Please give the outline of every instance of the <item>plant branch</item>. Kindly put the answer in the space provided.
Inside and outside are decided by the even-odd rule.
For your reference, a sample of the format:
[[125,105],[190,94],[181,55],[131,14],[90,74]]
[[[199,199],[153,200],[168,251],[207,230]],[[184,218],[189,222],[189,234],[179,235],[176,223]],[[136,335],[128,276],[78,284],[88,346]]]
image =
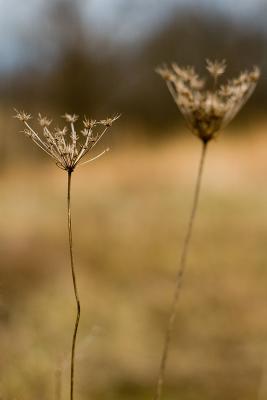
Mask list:
[[75,361],[75,357],[76,341],[80,317],[80,303],[79,296],[76,279],[73,254],[72,226],[71,209],[71,183],[72,171],[68,169],[68,192],[67,196],[68,214],[68,223],[69,245],[71,268],[72,278],[74,291],[77,309],[77,311],[74,330],[72,339],[71,360],[71,366],[70,387],[70,400],[73,400],[74,384]]
[[174,324],[176,316],[177,305],[179,300],[182,286],[183,279],[186,267],[188,250],[192,234],[192,231],[198,205],[200,191],[204,164],[208,142],[203,141],[202,146],[202,151],[198,169],[198,171],[192,207],[186,233],[183,244],[180,261],[179,268],[177,274],[174,294],[170,310],[170,313],[168,321],[163,348],[160,364],[158,377],[156,385],[156,389],[155,393],[154,400],[159,400],[161,399],[165,375],[166,367],[167,362],[169,353],[169,348]]

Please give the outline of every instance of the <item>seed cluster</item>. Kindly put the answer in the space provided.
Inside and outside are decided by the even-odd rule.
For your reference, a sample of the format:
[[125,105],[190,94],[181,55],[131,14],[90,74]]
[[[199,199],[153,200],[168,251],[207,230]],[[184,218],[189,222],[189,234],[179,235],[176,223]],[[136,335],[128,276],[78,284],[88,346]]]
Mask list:
[[[23,133],[32,140],[35,144],[56,161],[56,164],[62,169],[72,172],[75,168],[87,154],[100,140],[106,132],[119,117],[119,115],[99,121],[89,119],[85,117],[83,121],[83,125],[78,134],[75,125],[79,118],[77,115],[65,114],[63,117],[69,126],[67,128],[66,124],[63,128],[57,128],[51,129],[52,120],[40,114],[38,115],[38,122],[42,132],[38,134],[35,129],[31,126],[29,122],[32,118],[31,115],[24,112],[15,110],[16,112],[15,118],[16,118],[23,122],[25,127]],[[99,155],[105,154],[106,150]],[[91,161],[93,160],[88,160],[84,163]]]
[[218,85],[218,78],[225,73],[226,65],[225,61],[220,62],[207,60],[207,69],[213,80],[213,89],[206,89],[206,85],[204,80],[200,78],[193,66],[183,68],[173,63],[171,67],[164,66],[157,69],[157,71],[167,83],[169,90],[192,132],[202,140],[206,142],[214,138],[219,130],[223,128],[230,122],[245,103],[254,90],[260,75],[259,69],[255,67],[250,71],[242,72],[238,78],[230,80],[224,85]]

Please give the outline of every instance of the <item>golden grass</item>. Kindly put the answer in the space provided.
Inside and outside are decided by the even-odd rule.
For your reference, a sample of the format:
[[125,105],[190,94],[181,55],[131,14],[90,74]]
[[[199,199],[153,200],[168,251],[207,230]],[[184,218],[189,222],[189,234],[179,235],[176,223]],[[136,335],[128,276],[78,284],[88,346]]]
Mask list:
[[[167,141],[165,145],[133,145],[115,149],[105,158],[90,166],[78,169],[73,178],[73,223],[76,261],[83,308],[78,348],[79,358],[77,365],[77,394],[80,399],[115,399],[151,398],[156,378],[164,330],[182,238],[187,221],[200,148],[200,143],[190,135],[178,141]],[[267,352],[267,272],[266,268],[267,204],[267,138],[264,134],[265,126],[257,126],[256,133],[234,136],[231,131],[210,146],[204,173],[203,188],[176,326],[167,376],[167,399],[253,400],[266,397],[265,388],[267,376],[266,356]],[[66,175],[49,164],[35,166],[33,161],[19,167],[12,165],[1,177],[0,207],[2,212],[0,239],[1,263],[0,316],[0,364],[1,378],[0,395],[5,399],[50,399],[54,397],[55,372],[68,356],[73,319],[69,317],[74,307],[66,241],[67,237],[65,193]],[[67,388],[68,370],[63,368],[63,386]]]

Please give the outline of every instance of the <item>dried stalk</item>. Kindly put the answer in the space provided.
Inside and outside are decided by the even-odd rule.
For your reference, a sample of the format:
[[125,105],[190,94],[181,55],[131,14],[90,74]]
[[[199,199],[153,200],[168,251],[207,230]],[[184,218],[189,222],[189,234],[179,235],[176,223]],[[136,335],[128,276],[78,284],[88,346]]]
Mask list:
[[203,172],[204,162],[205,160],[208,142],[202,141],[202,150],[201,157],[198,169],[198,173],[196,182],[194,195],[192,208],[187,228],[186,234],[184,239],[178,273],[177,273],[175,289],[170,311],[165,337],[161,359],[160,364],[158,377],[156,385],[156,389],[155,393],[154,400],[160,400],[162,395],[163,388],[167,362],[169,353],[169,349],[174,323],[175,322],[177,305],[179,300],[185,271],[187,263],[187,256],[189,247],[198,204],[200,191]]
[[179,109],[184,117],[191,132],[201,140],[203,145],[202,150],[195,190],[192,209],[183,245],[179,268],[176,279],[176,284],[168,322],[159,371],[154,399],[161,400],[162,393],[171,337],[175,320],[177,304],[180,296],[184,273],[186,268],[187,256],[191,238],[193,226],[197,209],[207,145],[211,139],[212,140],[217,136],[220,130],[226,127],[246,102],[253,92],[256,86],[260,76],[260,72],[259,68],[255,67],[250,71],[242,72],[237,78],[230,80],[224,85],[218,85],[218,78],[225,73],[226,68],[226,64],[225,60],[220,62],[207,60],[206,68],[210,75],[213,81],[212,90],[208,88],[204,79],[200,78],[193,66],[181,67],[174,62],[170,67],[165,66],[156,69],[165,81],[170,92]]
[[[72,338],[71,357],[70,392],[70,400],[73,400],[74,394],[75,372],[75,358],[76,342],[81,310],[79,296],[77,285],[73,254],[72,226],[71,213],[71,183],[72,173],[77,166],[89,163],[97,159],[106,153],[108,148],[96,156],[87,160],[82,162],[87,155],[97,144],[112,125],[119,117],[119,115],[99,121],[84,117],[83,124],[83,129],[78,130],[74,127],[79,118],[76,114],[71,115],[66,113],[63,117],[70,127],[65,126],[61,129],[57,127],[52,129],[51,125],[52,121],[46,117],[39,114],[38,121],[41,128],[41,133],[30,126],[31,115],[23,111],[19,111],[15,110],[17,119],[24,123],[25,127],[23,133],[29,138],[41,149],[53,159],[59,168],[65,170],[68,174],[67,197],[68,225],[69,246],[71,269],[73,285],[77,309],[76,319]],[[59,386],[57,393],[61,392],[61,387]],[[79,137],[78,132],[80,133],[81,137]]]
[[72,172],[70,169],[68,172],[68,184],[67,197],[68,219],[68,227],[69,243],[69,247],[71,267],[72,278],[74,291],[76,302],[77,311],[75,323],[72,340],[71,361],[70,387],[70,400],[73,400],[74,387],[75,371],[75,357],[76,343],[77,335],[79,324],[81,311],[80,302],[77,284],[76,277],[74,262],[73,251],[72,225],[71,210],[71,184]]

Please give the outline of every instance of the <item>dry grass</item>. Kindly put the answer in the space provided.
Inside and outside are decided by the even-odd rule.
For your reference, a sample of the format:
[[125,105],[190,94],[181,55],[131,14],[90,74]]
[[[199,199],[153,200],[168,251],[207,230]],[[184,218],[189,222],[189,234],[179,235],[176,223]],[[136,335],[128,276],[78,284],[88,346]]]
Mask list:
[[[84,309],[78,346],[79,360],[77,364],[77,394],[80,399],[115,399],[151,398],[156,377],[164,330],[183,233],[188,216],[199,151],[199,143],[188,135],[186,139],[159,146],[133,146],[115,149],[104,159],[77,174],[73,187],[73,201],[75,252]],[[256,135],[232,137],[230,132],[210,146],[203,183],[203,194],[195,228],[184,289],[179,310],[167,378],[167,400],[181,396],[183,400],[237,400],[256,400],[260,389],[264,400],[264,384],[267,373],[265,357],[267,350],[267,287],[266,252],[267,216],[267,190],[266,185],[267,167],[265,126],[258,126]],[[72,302],[66,242],[67,230],[65,219],[65,174],[48,164],[43,167],[28,163],[18,170],[15,164],[1,176],[1,190],[0,207],[2,211],[0,239],[1,275],[0,306],[0,368],[1,372],[0,395],[5,399],[50,399],[54,397],[55,373],[68,353],[71,328],[75,310]],[[64,370],[63,383],[67,387],[68,371]]]

